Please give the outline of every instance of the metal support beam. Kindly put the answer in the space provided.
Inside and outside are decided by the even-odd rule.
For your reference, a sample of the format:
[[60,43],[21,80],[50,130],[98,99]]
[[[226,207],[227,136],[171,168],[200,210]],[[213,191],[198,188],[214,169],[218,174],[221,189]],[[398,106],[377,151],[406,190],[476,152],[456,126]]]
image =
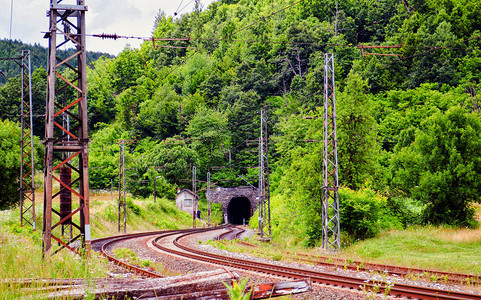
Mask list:
[[324,91],[324,98],[323,155],[323,175],[322,198],[322,245],[325,250],[340,250],[340,230],[339,207],[339,194],[337,144],[336,119],[335,98],[334,54],[330,53],[325,54]]
[[[210,228],[211,224],[211,203],[209,199],[207,199],[208,205],[208,225]],[[211,176],[210,172],[211,171],[207,172],[207,192],[210,193],[211,187]]]
[[194,195],[193,204],[193,228],[196,228],[196,224],[198,205],[197,191],[196,182],[196,166],[194,165],[192,169],[192,190],[195,196]]
[[269,162],[268,161],[268,141],[267,118],[267,110],[266,105],[261,112],[261,126],[259,142],[259,185],[258,189],[259,207],[259,234],[261,239],[270,239],[271,235],[271,223],[270,200]]
[[36,230],[35,211],[35,189],[34,174],[35,176],[34,159],[33,130],[32,97],[31,74],[31,59],[29,50],[22,50],[21,63],[21,144],[21,156],[20,179],[20,202],[21,218],[20,222],[21,226],[32,226],[33,230]]
[[[70,1],[50,0],[50,9],[48,13],[50,24],[49,32],[46,36],[49,40],[48,71],[45,138],[44,205],[43,234],[43,253],[55,253],[66,248],[79,254],[84,253],[89,256],[91,239],[90,228],[89,203],[88,139],[86,65],[86,41],[85,18],[86,7],[84,0],[77,0],[72,4],[58,3]],[[59,197],[60,193],[53,193],[56,184],[62,190],[66,189],[79,199],[77,204],[72,203],[72,213],[61,219],[60,213],[53,209],[52,205],[54,198]],[[69,57],[61,57],[57,50],[60,46],[70,44],[77,49],[77,54]],[[61,167],[71,168],[73,181],[65,183],[57,174]],[[75,232],[72,237],[62,236],[61,227],[71,220]],[[73,120],[70,120],[73,130],[65,128],[62,124],[63,113],[69,114]],[[62,152],[73,152],[73,155],[61,156]],[[67,65],[69,69],[69,73],[64,72]]]
[[119,185],[118,192],[119,190],[118,205],[118,232],[122,231],[126,234],[126,221],[127,217],[126,206],[126,201],[125,178],[125,140],[119,140]]

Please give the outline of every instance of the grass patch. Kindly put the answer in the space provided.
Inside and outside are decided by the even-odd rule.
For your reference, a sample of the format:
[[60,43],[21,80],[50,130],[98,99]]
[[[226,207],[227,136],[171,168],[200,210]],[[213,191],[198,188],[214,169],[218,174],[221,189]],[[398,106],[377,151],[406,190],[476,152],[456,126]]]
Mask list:
[[[142,231],[149,231],[165,229],[171,230],[174,229],[187,228],[192,226],[192,218],[188,213],[178,210],[174,202],[164,198],[157,197],[155,204],[152,197],[144,199],[138,199],[128,196],[127,199],[127,232],[130,233]],[[91,195],[91,203],[90,212],[92,227],[92,236],[95,238],[118,234],[118,197],[111,201],[109,192],[107,197],[102,194]],[[94,200],[98,198],[102,200]]]
[[[4,279],[25,278],[63,278],[68,279],[79,278],[90,279],[100,277],[107,277],[108,261],[96,253],[92,253],[90,260],[83,259],[69,251],[62,251],[52,256],[47,256],[44,260],[42,257],[42,235],[41,230],[34,231],[26,227],[20,227],[17,223],[18,214],[12,211],[0,211],[0,280]],[[41,298],[41,295],[37,295],[26,289],[12,284],[4,284],[0,286],[1,299],[18,299],[30,294],[34,298]],[[41,288],[41,284],[33,287]]]
[[477,275],[481,274],[481,230],[458,229],[431,227],[412,227],[402,231],[393,231],[383,234],[379,237],[359,242],[341,252],[341,256],[348,257],[352,257],[358,260],[420,268],[433,269],[455,272],[468,273]]
[[[18,207],[11,210],[0,211],[0,279],[27,278],[60,278],[65,279],[82,278],[86,279],[104,277],[108,277],[107,273],[109,269],[108,261],[97,253],[92,251],[90,259],[84,259],[69,251],[63,250],[50,257],[42,258],[42,229],[43,196],[40,190],[36,191],[36,217],[37,231],[34,232],[30,227],[19,227],[20,212]],[[137,199],[130,197],[127,206],[127,233],[142,231],[169,229],[187,228],[192,225],[192,219],[190,215],[177,209],[173,201],[159,197],[154,204],[153,198]],[[92,237],[96,238],[118,234],[117,228],[118,214],[118,197],[112,199],[108,191],[103,192],[95,191],[90,194],[90,217],[92,233]],[[124,256],[134,264],[147,269],[166,275],[173,275],[164,269],[162,263],[139,259],[133,252],[129,254],[125,251],[118,256]],[[15,299],[33,295],[26,289],[10,284],[2,284],[0,288],[0,299]],[[59,205],[57,197],[52,206],[58,209]],[[41,295],[34,294],[32,298],[41,298]],[[78,224],[78,215],[73,218]],[[74,202],[72,207],[76,208],[78,204]]]
[[248,254],[255,256],[274,260],[293,261],[303,257],[295,255],[296,253],[308,255],[312,257],[320,256],[325,257],[330,256],[351,261],[359,261],[383,264],[404,266],[409,267],[481,275],[481,229],[459,229],[428,226],[423,227],[419,226],[401,230],[394,230],[382,233],[378,237],[356,242],[349,247],[345,247],[334,255],[325,253],[321,248],[308,248],[290,245],[291,237],[276,238],[270,243],[259,242],[255,236],[248,240],[249,243],[256,245],[256,247],[250,247],[234,241],[209,241],[208,244],[221,249]]

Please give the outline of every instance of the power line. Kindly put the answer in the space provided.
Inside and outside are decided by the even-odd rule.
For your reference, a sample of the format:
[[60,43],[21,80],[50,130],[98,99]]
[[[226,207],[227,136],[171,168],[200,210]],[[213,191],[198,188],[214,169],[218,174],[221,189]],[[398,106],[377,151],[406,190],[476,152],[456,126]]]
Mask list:
[[182,0],[179,5],[177,9],[174,13],[174,17],[175,16],[177,15],[180,8],[183,2],[183,0]]
[[[192,0],[183,7],[179,10],[179,9],[175,12],[174,11],[174,16],[177,16],[178,14],[179,13],[183,10],[195,0]],[[182,0],[181,4],[180,3],[179,8],[182,3],[183,3],[183,0]]]
[[11,0],[11,7],[10,22],[10,33],[9,38],[11,41],[12,37],[12,31],[13,15],[13,0]]

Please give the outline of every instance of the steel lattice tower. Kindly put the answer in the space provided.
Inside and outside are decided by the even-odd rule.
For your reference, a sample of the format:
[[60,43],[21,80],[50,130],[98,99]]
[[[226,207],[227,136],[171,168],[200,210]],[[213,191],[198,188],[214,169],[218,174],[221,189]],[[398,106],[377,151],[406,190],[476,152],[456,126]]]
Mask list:
[[340,250],[340,229],[339,206],[339,194],[337,144],[336,119],[335,96],[334,54],[328,52],[325,56],[324,89],[324,104],[323,149],[323,174],[322,197],[322,244],[324,249],[329,250]]
[[34,161],[33,132],[32,96],[31,79],[31,65],[30,50],[22,50],[21,63],[21,100],[21,156],[20,179],[20,192],[21,226],[27,225],[32,226],[33,230],[36,230],[35,211],[35,191],[34,174],[35,176]]
[[259,142],[259,185],[258,189],[259,207],[259,234],[261,238],[271,238],[271,228],[270,197],[269,167],[268,156],[268,142],[267,119],[267,111],[266,106],[261,111],[261,128]]
[[[210,172],[211,171],[207,172],[207,194],[209,194],[211,189],[211,176]],[[211,225],[211,203],[209,199],[207,199],[208,205],[208,227],[212,226]]]
[[125,234],[127,230],[126,219],[127,221],[126,203],[125,172],[125,140],[119,140],[119,186],[118,190],[119,194],[118,203],[118,232],[122,232],[122,229]]
[[[46,113],[45,144],[44,199],[43,242],[43,253],[57,252],[65,248],[80,254],[78,246],[88,255],[90,250],[89,183],[88,160],[87,96],[86,71],[86,47],[85,15],[87,8],[84,0],[68,1],[50,0],[49,18],[50,22],[49,30],[45,37],[49,39],[48,72]],[[64,217],[52,207],[53,199],[57,198],[66,189],[79,199],[78,204],[72,205],[72,211]],[[75,53],[68,57],[60,57],[57,49],[63,45],[72,46],[76,49]],[[62,166],[70,169],[72,174],[71,181],[65,182],[56,174]],[[62,236],[60,229],[66,222],[71,222],[74,231],[73,238]],[[71,124],[70,129],[65,128],[61,125],[64,113],[69,115]],[[54,192],[54,182],[59,184],[60,192]],[[52,240],[59,246],[54,250]],[[64,159],[62,153],[71,153]],[[74,2],[69,4],[65,2]]]
[[197,182],[196,176],[197,176],[196,166],[194,165],[192,169],[192,192],[194,193],[194,197],[192,205],[193,205],[193,228],[196,228],[197,212],[198,203],[197,194],[197,186],[196,182]]

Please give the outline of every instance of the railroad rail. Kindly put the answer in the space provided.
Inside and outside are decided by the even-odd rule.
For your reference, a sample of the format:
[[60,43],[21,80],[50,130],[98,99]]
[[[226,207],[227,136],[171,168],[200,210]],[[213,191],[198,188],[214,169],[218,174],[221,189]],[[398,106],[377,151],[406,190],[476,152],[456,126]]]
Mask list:
[[[377,281],[373,282],[368,280],[349,276],[333,274],[326,272],[321,272],[298,268],[286,267],[268,263],[263,263],[256,261],[234,258],[201,251],[194,249],[183,244],[180,240],[198,232],[193,231],[184,233],[174,232],[164,234],[158,237],[153,240],[153,245],[157,248],[165,252],[193,259],[211,263],[236,268],[289,278],[298,279],[302,279],[309,278],[312,282],[322,284],[387,294],[392,296],[407,297],[418,299],[481,299],[481,295],[463,292],[459,292],[397,283],[395,285],[382,281]],[[175,238],[173,244],[179,249],[173,249],[162,246],[158,241],[173,235],[180,235]]]
[[[424,279],[433,282],[449,283],[465,285],[481,285],[481,276],[472,274],[468,274],[427,269],[415,268],[381,264],[369,263],[345,259],[335,258],[324,256],[314,256],[302,253],[290,252],[285,252],[292,259],[296,261],[303,262],[335,269],[346,269],[350,270],[370,272],[374,271],[389,275],[393,275],[406,277],[411,276],[417,276],[421,279]],[[254,248],[258,246],[241,240],[236,242],[245,246]]]
[[231,225],[226,228],[229,230],[219,235],[214,239],[216,240],[238,240],[240,237],[245,231],[245,229],[234,226]]
[[156,236],[160,237],[167,236],[174,234],[182,233],[195,232],[195,233],[202,232],[208,230],[214,230],[223,228],[223,226],[220,227],[210,228],[195,229],[197,230],[187,229],[174,230],[166,231],[166,230],[120,235],[116,236],[97,239],[92,241],[92,249],[98,251],[110,261],[119,266],[139,275],[151,278],[162,278],[163,276],[155,272],[152,272],[139,267],[121,260],[110,254],[108,250],[112,245],[121,241],[143,237],[152,236]]

